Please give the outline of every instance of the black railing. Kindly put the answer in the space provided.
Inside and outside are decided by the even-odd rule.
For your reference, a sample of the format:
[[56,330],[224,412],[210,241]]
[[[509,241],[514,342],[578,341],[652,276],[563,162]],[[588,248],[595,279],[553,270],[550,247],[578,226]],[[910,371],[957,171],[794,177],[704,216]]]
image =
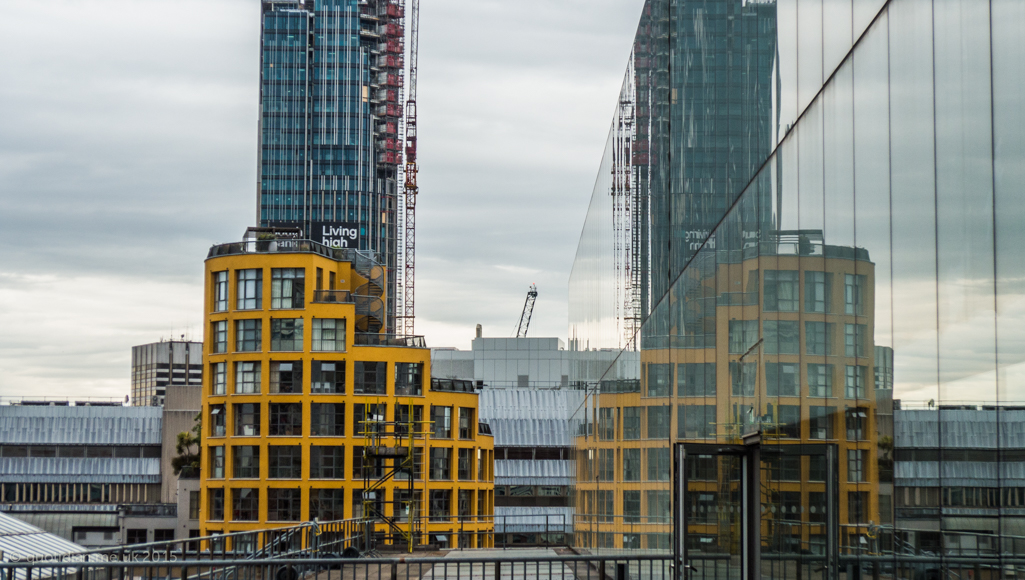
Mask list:
[[[389,578],[393,580],[501,578],[505,580],[554,579],[606,580],[632,578],[671,579],[670,559],[667,555],[507,557],[472,557],[472,552],[467,552],[467,557],[453,557],[314,558],[184,561],[117,561],[77,563],[73,566],[58,567],[48,561],[33,563],[0,563],[0,580],[32,580],[51,577],[57,580],[104,580],[173,578],[183,580],[289,580],[323,578]],[[464,541],[472,541],[472,536],[463,536]]]
[[337,261],[348,262],[353,264],[357,272],[366,277],[374,266],[380,267],[375,252],[350,248],[336,248],[327,246],[311,240],[281,239],[272,239],[268,240],[253,240],[214,245],[210,248],[207,259],[216,257],[247,254],[284,253],[314,253]]
[[466,392],[470,393],[475,392],[474,385],[474,381],[470,380],[435,378],[431,378],[431,391]]
[[127,504],[121,506],[126,516],[137,517],[177,517],[177,504]]
[[[203,566],[209,571],[219,569],[228,580],[238,564],[249,566],[253,560],[304,559],[318,557],[335,558],[365,552],[377,524],[369,519],[352,519],[317,523],[311,522],[284,528],[228,533],[202,537],[117,546],[62,554],[36,555],[20,558],[8,553],[10,563],[0,563],[0,580],[28,580],[51,577],[72,580],[109,580],[130,578],[133,563],[140,565],[133,570],[147,578],[163,577],[169,564],[186,563],[187,568],[179,569],[184,573],[196,566]],[[59,566],[74,563],[74,567]]]
[[621,393],[640,392],[641,383],[639,379],[612,379],[599,381],[599,391],[602,393]]
[[354,301],[349,290],[315,290],[313,300],[314,303],[351,303]]
[[362,333],[355,333],[354,345],[361,346],[391,346],[421,348],[427,348],[424,337],[419,335],[407,336],[379,333]]
[[[521,556],[497,556],[465,552],[458,557],[382,557],[378,558],[334,557],[187,560],[111,561],[70,562],[41,558],[34,562],[0,562],[0,580],[32,580],[46,578],[58,580],[95,580],[171,578],[185,580],[278,580],[308,578],[389,578],[394,580],[499,578],[513,580],[575,578],[581,580],[644,579],[669,579],[675,577],[668,549],[657,553],[620,553],[607,555]],[[840,580],[863,580],[886,578],[952,580],[963,580],[970,577],[996,580],[1005,577],[1017,577],[1025,567],[1025,557],[1019,555],[988,558],[969,558],[930,556],[839,556],[833,570],[826,574],[826,557],[810,554],[762,556],[763,566],[760,576],[779,580],[798,578],[836,578]],[[739,577],[739,564],[728,554],[699,553],[690,550],[686,563],[690,566],[686,577],[693,580],[713,580]],[[475,537],[465,534],[460,540],[472,545]]]

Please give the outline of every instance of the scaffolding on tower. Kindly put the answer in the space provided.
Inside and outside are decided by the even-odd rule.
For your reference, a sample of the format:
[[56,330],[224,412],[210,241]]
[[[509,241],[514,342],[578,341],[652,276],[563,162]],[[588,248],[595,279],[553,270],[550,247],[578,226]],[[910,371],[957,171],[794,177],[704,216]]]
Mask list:
[[402,291],[401,309],[396,326],[399,332],[408,336],[414,335],[415,295],[415,210],[418,191],[417,178],[417,117],[416,98],[417,76],[419,0],[410,0],[409,43],[408,95],[405,111],[405,157],[403,198],[404,212],[402,223],[403,276],[401,285]]
[[[399,221],[401,214],[397,207],[396,197],[401,187],[401,172],[403,165],[403,128],[405,25],[405,11],[404,0],[362,0],[360,4],[360,36],[367,51],[368,79],[362,98],[372,112],[374,160],[376,164],[376,178],[383,181],[384,206],[382,210],[382,225],[395,227],[385,227],[386,247],[402,243],[395,238],[401,235]],[[395,254],[385,251],[388,284],[399,279],[397,272],[401,267]],[[388,313],[400,294],[390,290],[387,298],[390,302]],[[385,324],[389,330],[394,322],[385,316]]]
[[[640,286],[636,282],[636,229],[635,224],[638,195],[638,185],[635,176],[635,151],[636,135],[635,116],[636,98],[630,82],[623,84],[628,88],[621,94],[613,132],[612,162],[611,166],[612,180],[611,186],[613,230],[613,256],[615,275],[615,318],[618,328],[618,335],[622,337],[622,346],[628,350],[636,350],[635,338],[640,326],[641,317],[639,295]],[[628,78],[633,77],[632,61],[626,73]]]

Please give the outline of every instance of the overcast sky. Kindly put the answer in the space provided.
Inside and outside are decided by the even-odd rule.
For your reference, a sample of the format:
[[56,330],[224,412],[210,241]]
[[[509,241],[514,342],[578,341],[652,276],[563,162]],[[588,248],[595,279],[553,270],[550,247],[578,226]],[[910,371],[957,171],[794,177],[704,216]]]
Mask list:
[[[157,2],[106,0],[51,0],[6,4],[0,28],[0,290],[0,396],[123,396],[129,392],[130,346],[182,335],[200,341],[203,260],[210,244],[237,240],[255,218],[259,37],[258,0],[181,0]],[[565,337],[568,275],[643,0],[422,0],[421,9],[419,101],[420,187],[417,221],[417,332],[426,334],[429,345],[468,348],[477,322],[489,336],[512,336],[528,286],[537,282],[539,293],[530,335]]]

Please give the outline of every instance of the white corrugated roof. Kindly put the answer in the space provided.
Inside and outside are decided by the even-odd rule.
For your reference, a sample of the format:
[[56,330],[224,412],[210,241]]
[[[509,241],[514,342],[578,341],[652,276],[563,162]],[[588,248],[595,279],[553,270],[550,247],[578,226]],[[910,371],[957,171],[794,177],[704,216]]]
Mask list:
[[501,532],[560,532],[571,533],[573,528],[574,508],[570,507],[504,506],[495,506],[495,532]]
[[563,389],[548,390],[528,389],[492,389],[486,388],[480,391],[479,404],[479,416],[490,423],[492,419],[547,419],[566,420],[571,418],[576,410],[582,405],[586,394],[583,390]]
[[[58,536],[47,532],[9,515],[0,512],[0,551],[3,555],[2,561],[23,560],[44,560],[50,556],[83,552],[85,548]],[[40,577],[55,574],[60,571],[56,569],[50,570],[51,574],[47,574],[48,570],[37,568],[33,570],[33,576]],[[15,571],[13,578],[18,579],[25,578],[25,571],[20,569]]]
[[576,467],[576,462],[572,460],[495,460],[495,485],[572,485],[575,477]]
[[494,447],[567,447],[573,445],[579,422],[574,420],[560,419],[538,419],[522,418],[520,419],[492,419],[488,420],[494,439]]
[[0,461],[0,482],[23,483],[160,483],[160,458],[88,458],[2,457]]
[[0,444],[60,444],[83,445],[159,445],[161,441],[161,426],[162,408],[156,407],[30,406],[2,405],[0,409]]
[[64,539],[73,537],[74,528],[119,528],[118,512],[50,511],[41,510],[34,512],[23,512],[11,510],[8,514],[31,525],[50,532]]

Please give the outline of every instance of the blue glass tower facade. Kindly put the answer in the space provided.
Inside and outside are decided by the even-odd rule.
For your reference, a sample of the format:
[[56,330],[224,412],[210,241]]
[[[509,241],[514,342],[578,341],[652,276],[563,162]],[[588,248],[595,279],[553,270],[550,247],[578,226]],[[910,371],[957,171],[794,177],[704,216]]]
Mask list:
[[319,240],[314,230],[320,223],[359,228],[358,249],[374,252],[388,272],[388,328],[394,328],[396,243],[396,175],[401,159],[399,129],[402,110],[404,11],[402,2],[383,0],[275,0],[262,2],[261,56],[260,177],[258,192],[258,220],[261,227],[301,227],[309,239]]

